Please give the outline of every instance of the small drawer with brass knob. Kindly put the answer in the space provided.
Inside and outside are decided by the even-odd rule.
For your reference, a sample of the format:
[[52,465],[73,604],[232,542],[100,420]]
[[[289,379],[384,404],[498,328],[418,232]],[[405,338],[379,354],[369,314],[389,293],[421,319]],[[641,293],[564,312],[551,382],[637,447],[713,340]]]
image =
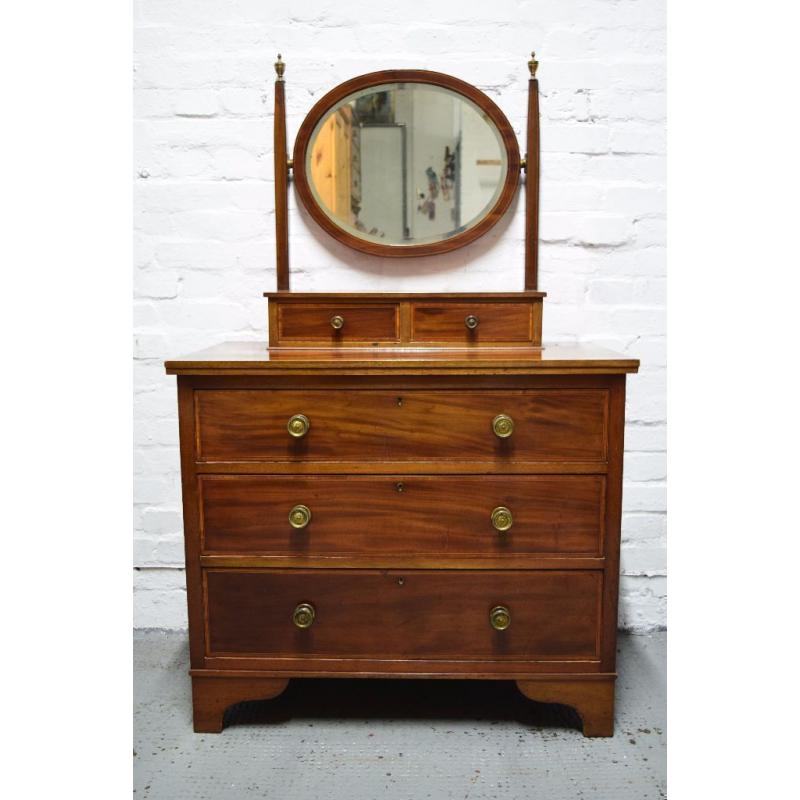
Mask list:
[[292,620],[295,626],[300,629],[306,629],[311,627],[315,619],[315,609],[313,605],[309,603],[299,603],[293,611]]
[[289,420],[287,424],[287,432],[294,438],[299,439],[305,437],[310,428],[310,422],[307,416],[303,414],[294,414]]
[[306,505],[298,504],[291,509],[288,519],[291,526],[296,529],[303,529],[311,522],[311,511]]
[[294,346],[327,345],[370,346],[377,342],[396,345],[400,340],[400,307],[398,303],[365,301],[361,302],[315,302],[298,294],[293,296],[284,295],[269,302],[270,324],[270,346]]
[[537,320],[539,316],[534,317],[534,303],[520,303],[471,299],[467,302],[421,301],[413,303],[410,340],[416,344],[459,343],[475,345],[496,344],[521,345],[534,344],[538,334]]

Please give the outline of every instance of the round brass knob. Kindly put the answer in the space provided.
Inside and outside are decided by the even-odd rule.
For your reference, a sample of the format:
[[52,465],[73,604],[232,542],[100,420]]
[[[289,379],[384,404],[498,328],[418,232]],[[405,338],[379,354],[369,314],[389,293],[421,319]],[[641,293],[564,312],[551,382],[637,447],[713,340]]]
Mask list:
[[344,323],[344,318],[339,315],[335,315],[330,318],[330,323],[333,329],[339,330],[343,327]]
[[498,531],[503,532],[509,530],[513,524],[513,518],[509,509],[505,507],[496,507],[492,512],[491,517],[491,521],[494,528]]
[[289,513],[289,522],[292,527],[296,529],[302,529],[306,527],[311,520],[311,511],[306,505],[295,505]]
[[287,429],[290,435],[295,438],[302,438],[307,434],[310,427],[310,421],[304,414],[294,414],[289,420],[287,424]]
[[307,629],[313,624],[315,617],[315,610],[312,604],[306,603],[300,603],[295,607],[292,618],[295,626],[301,629]]
[[479,318],[475,315],[470,314],[466,316],[465,320],[465,324],[466,328],[470,330],[476,330],[479,324]]
[[512,434],[514,430],[514,422],[512,418],[505,414],[498,414],[492,421],[492,427],[493,431],[498,438],[509,438]]
[[503,631],[510,627],[511,621],[511,617],[509,609],[504,606],[495,606],[489,613],[490,623],[493,628],[498,631]]

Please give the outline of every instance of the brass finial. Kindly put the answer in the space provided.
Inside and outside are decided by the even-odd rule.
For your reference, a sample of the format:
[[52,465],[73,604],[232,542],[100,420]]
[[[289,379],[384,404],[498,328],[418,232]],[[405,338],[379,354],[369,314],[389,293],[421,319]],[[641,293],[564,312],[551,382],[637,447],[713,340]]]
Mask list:
[[285,64],[282,59],[280,52],[277,56],[277,60],[274,65],[275,71],[277,76],[277,80],[282,81],[285,69]]
[[533,50],[531,53],[531,59],[527,62],[530,73],[531,78],[533,79],[536,77],[536,73],[539,63],[535,58],[535,53]]

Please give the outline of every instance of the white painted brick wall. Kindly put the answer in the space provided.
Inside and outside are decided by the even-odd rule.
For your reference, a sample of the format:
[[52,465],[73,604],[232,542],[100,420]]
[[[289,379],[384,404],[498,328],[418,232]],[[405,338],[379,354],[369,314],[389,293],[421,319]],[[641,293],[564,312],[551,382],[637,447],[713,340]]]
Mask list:
[[[289,143],[314,100],[342,80],[380,68],[427,68],[450,73],[484,89],[504,110],[522,142],[526,116],[527,58],[532,47],[537,51],[542,98],[541,288],[548,292],[544,320],[546,341],[594,341],[643,359],[640,375],[630,378],[627,413],[621,626],[645,630],[665,624],[666,461],[665,384],[665,0],[454,0],[387,2],[372,0],[276,3],[259,0],[137,0],[135,7],[135,625],[176,628],[186,626],[175,380],[163,374],[162,359],[229,339],[265,339],[265,305],[261,292],[275,288],[272,143],[272,90],[275,54],[281,51],[286,62]],[[518,201],[504,221],[479,243],[437,259],[375,260],[338,245],[317,229],[290,194],[292,287],[298,290],[521,290],[523,274],[523,203]]]

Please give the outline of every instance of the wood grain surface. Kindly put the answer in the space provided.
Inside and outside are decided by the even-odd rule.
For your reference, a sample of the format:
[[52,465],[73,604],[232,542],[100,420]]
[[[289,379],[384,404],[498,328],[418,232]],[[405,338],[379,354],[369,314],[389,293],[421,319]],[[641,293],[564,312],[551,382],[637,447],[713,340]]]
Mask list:
[[[600,555],[604,517],[605,477],[593,475],[521,476],[278,476],[201,476],[200,494],[203,553],[254,554],[306,556],[355,555],[371,556],[436,554],[498,557],[534,553]],[[514,521],[509,531],[499,532],[492,526],[491,511],[500,505],[510,509]],[[289,525],[288,513],[298,503],[309,507],[312,521],[300,531]]]
[[[477,390],[469,393],[454,391],[344,391],[198,390],[195,394],[199,459],[207,461],[254,460],[274,461],[389,460],[395,461],[457,459],[468,453],[474,460],[605,460],[608,393],[604,390],[576,389],[496,391]],[[311,422],[310,431],[303,439],[293,439],[285,429],[290,416],[303,413]],[[492,420],[500,413],[510,415],[516,424],[512,437],[502,440],[492,433]]]
[[549,344],[540,348],[536,347],[422,348],[389,347],[377,348],[341,348],[323,347],[311,348],[267,347],[266,342],[225,342],[164,363],[168,374],[207,376],[266,375],[318,376],[326,374],[339,376],[392,374],[398,376],[482,375],[493,376],[514,374],[521,376],[552,375],[604,375],[638,372],[639,360],[595,345],[569,344]]
[[[419,571],[331,570],[209,570],[205,572],[209,654],[237,653],[300,654],[322,654],[330,656],[433,657],[481,658],[594,659],[598,656],[602,571],[527,572],[515,571]],[[311,628],[299,629],[293,624],[292,613],[299,603],[312,604],[317,615]],[[498,604],[509,608],[512,623],[506,631],[496,631],[489,622],[489,611]]]
[[[294,342],[304,342],[325,343],[330,345],[345,344],[352,342],[399,342],[399,308],[397,304],[365,304],[316,302],[303,304],[277,304],[277,336],[275,344],[290,344]],[[330,324],[333,316],[340,316],[344,322],[338,331]]]
[[[428,303],[416,303],[412,305],[411,342],[444,342],[468,345],[501,342],[533,342],[533,305],[529,303],[495,303],[481,302],[444,304],[432,302]],[[466,327],[465,320],[471,314],[478,319],[478,326],[472,331]]]

